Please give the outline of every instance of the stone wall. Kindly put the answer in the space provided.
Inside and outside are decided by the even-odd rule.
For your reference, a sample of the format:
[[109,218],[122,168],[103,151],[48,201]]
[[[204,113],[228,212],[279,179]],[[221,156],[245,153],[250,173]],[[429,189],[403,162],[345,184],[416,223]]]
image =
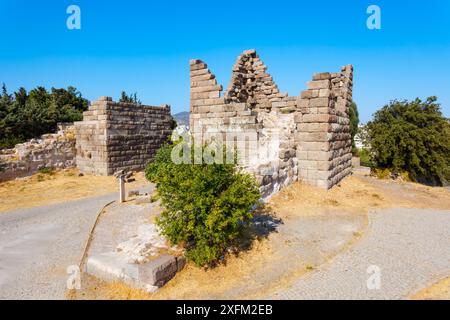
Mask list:
[[262,196],[268,196],[297,180],[325,188],[330,188],[351,172],[351,137],[349,131],[348,109],[352,99],[352,86],[353,70],[352,66],[342,67],[341,72],[315,74],[312,81],[308,83],[308,90],[302,92],[300,96],[289,97],[286,93],[281,93],[261,60],[254,50],[246,50],[239,56],[233,68],[231,80],[227,90],[222,94],[222,86],[218,84],[214,76],[202,60],[190,60],[191,99],[190,106],[190,127],[195,140],[210,141],[212,136],[222,135],[229,143],[229,135],[236,144],[246,145],[245,155],[241,154],[241,167],[254,174],[261,185]]
[[330,188],[339,182],[351,172],[352,155],[351,150],[351,137],[349,123],[348,110],[352,100],[352,86],[353,70],[352,66],[346,66],[338,73],[322,73],[314,75],[313,80],[308,83],[308,90],[302,92],[299,101],[298,113],[295,119],[297,126],[296,138],[297,152],[297,157],[299,161],[299,179],[324,188]]
[[47,134],[43,135],[38,139],[32,139],[24,143],[16,145],[13,149],[6,149],[0,150],[0,181],[4,181],[31,175],[41,169],[46,168],[62,169],[75,166],[75,137],[73,124],[58,124],[58,132],[54,134]]
[[167,139],[171,132],[171,122],[170,107],[166,105],[159,107],[142,105],[133,103],[121,103],[115,102],[109,97],[101,97],[99,101],[93,102],[87,111],[83,115],[83,121],[75,123],[77,157],[76,155],[77,167],[83,172],[101,175],[111,175],[120,170],[142,170],[152,158],[157,150]]

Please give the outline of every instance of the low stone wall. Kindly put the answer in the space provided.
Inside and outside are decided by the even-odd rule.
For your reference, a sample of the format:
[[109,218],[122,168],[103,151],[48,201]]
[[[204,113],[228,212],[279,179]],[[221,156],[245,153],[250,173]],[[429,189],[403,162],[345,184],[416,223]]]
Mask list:
[[61,169],[75,166],[75,139],[74,128],[72,124],[58,124],[58,133],[52,134],[47,134],[43,135],[38,139],[32,139],[24,143],[16,145],[13,149],[0,150],[0,181],[5,181],[21,177],[28,176],[43,168],[48,168]]
[[97,101],[93,102],[89,108],[83,115],[83,121],[75,123],[77,157],[76,157],[77,167],[83,172],[101,175],[111,175],[120,170],[142,170],[152,158],[161,145],[165,142],[171,133],[171,123],[170,106],[166,105],[160,107],[143,105],[131,103],[123,103],[115,102],[109,97],[102,97]]

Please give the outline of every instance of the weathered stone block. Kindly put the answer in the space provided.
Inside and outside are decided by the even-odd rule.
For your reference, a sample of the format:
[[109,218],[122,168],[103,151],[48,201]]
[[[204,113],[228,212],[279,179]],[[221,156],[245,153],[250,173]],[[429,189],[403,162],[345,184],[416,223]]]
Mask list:
[[175,275],[178,271],[177,257],[167,255],[163,255],[154,260],[142,265],[139,265],[139,276],[142,282],[150,284],[154,286],[161,287]]
[[329,99],[327,98],[314,98],[309,100],[309,106],[312,107],[328,107],[329,105]]
[[192,64],[190,66],[190,70],[193,71],[199,70],[202,69],[206,69],[207,67],[207,65],[206,64],[201,62],[196,62],[198,63]]
[[308,82],[308,89],[329,89],[330,87],[330,81],[328,80],[320,80],[316,81],[312,81]]
[[313,80],[326,80],[331,78],[331,77],[330,73],[326,72],[327,73],[317,73],[313,75]]

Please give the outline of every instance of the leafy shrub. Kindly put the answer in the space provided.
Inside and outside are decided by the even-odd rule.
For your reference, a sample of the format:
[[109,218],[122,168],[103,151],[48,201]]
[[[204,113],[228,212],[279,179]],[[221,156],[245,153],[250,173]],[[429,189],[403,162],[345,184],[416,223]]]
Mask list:
[[369,167],[373,167],[373,164],[370,152],[368,149],[363,148],[363,149],[358,150],[358,153],[357,153],[360,158],[360,162],[361,166]]
[[261,196],[255,181],[252,177],[239,171],[234,164],[173,164],[171,157],[172,145],[165,145],[157,153],[154,160],[146,167],[146,178],[156,183],[158,194],[165,209],[157,221],[158,226],[171,243],[184,246],[186,250],[186,257],[192,260],[199,266],[211,266],[218,262],[228,248],[232,247],[245,229],[252,217],[251,209]]
[[436,97],[429,97],[425,102],[418,99],[410,102],[406,101],[393,101],[375,113],[373,121],[369,122],[367,127],[374,166],[381,169],[388,169],[394,174],[401,174],[408,171],[410,179],[418,182],[435,185],[442,185],[447,183],[450,179],[450,125],[448,121],[442,114]]
[[164,174],[163,170],[168,166],[172,165],[171,155],[173,147],[171,144],[167,143],[160,147],[155,155],[154,159],[146,166],[145,173],[146,179],[153,183],[157,183],[160,176]]

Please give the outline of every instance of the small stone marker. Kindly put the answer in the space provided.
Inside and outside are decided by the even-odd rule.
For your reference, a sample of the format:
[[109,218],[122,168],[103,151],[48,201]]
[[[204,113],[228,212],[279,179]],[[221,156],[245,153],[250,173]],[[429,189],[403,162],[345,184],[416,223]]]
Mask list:
[[125,178],[126,176],[124,170],[119,170],[121,171],[118,171],[113,175],[117,178],[119,182],[119,203],[124,203],[125,201]]
[[[126,199],[125,196],[126,193],[125,188],[125,183],[127,182],[131,182],[135,180],[135,179],[130,178],[133,176],[133,172],[125,172],[125,170],[120,170],[113,174],[119,182],[119,203],[124,203]],[[138,193],[139,195],[139,190]]]

